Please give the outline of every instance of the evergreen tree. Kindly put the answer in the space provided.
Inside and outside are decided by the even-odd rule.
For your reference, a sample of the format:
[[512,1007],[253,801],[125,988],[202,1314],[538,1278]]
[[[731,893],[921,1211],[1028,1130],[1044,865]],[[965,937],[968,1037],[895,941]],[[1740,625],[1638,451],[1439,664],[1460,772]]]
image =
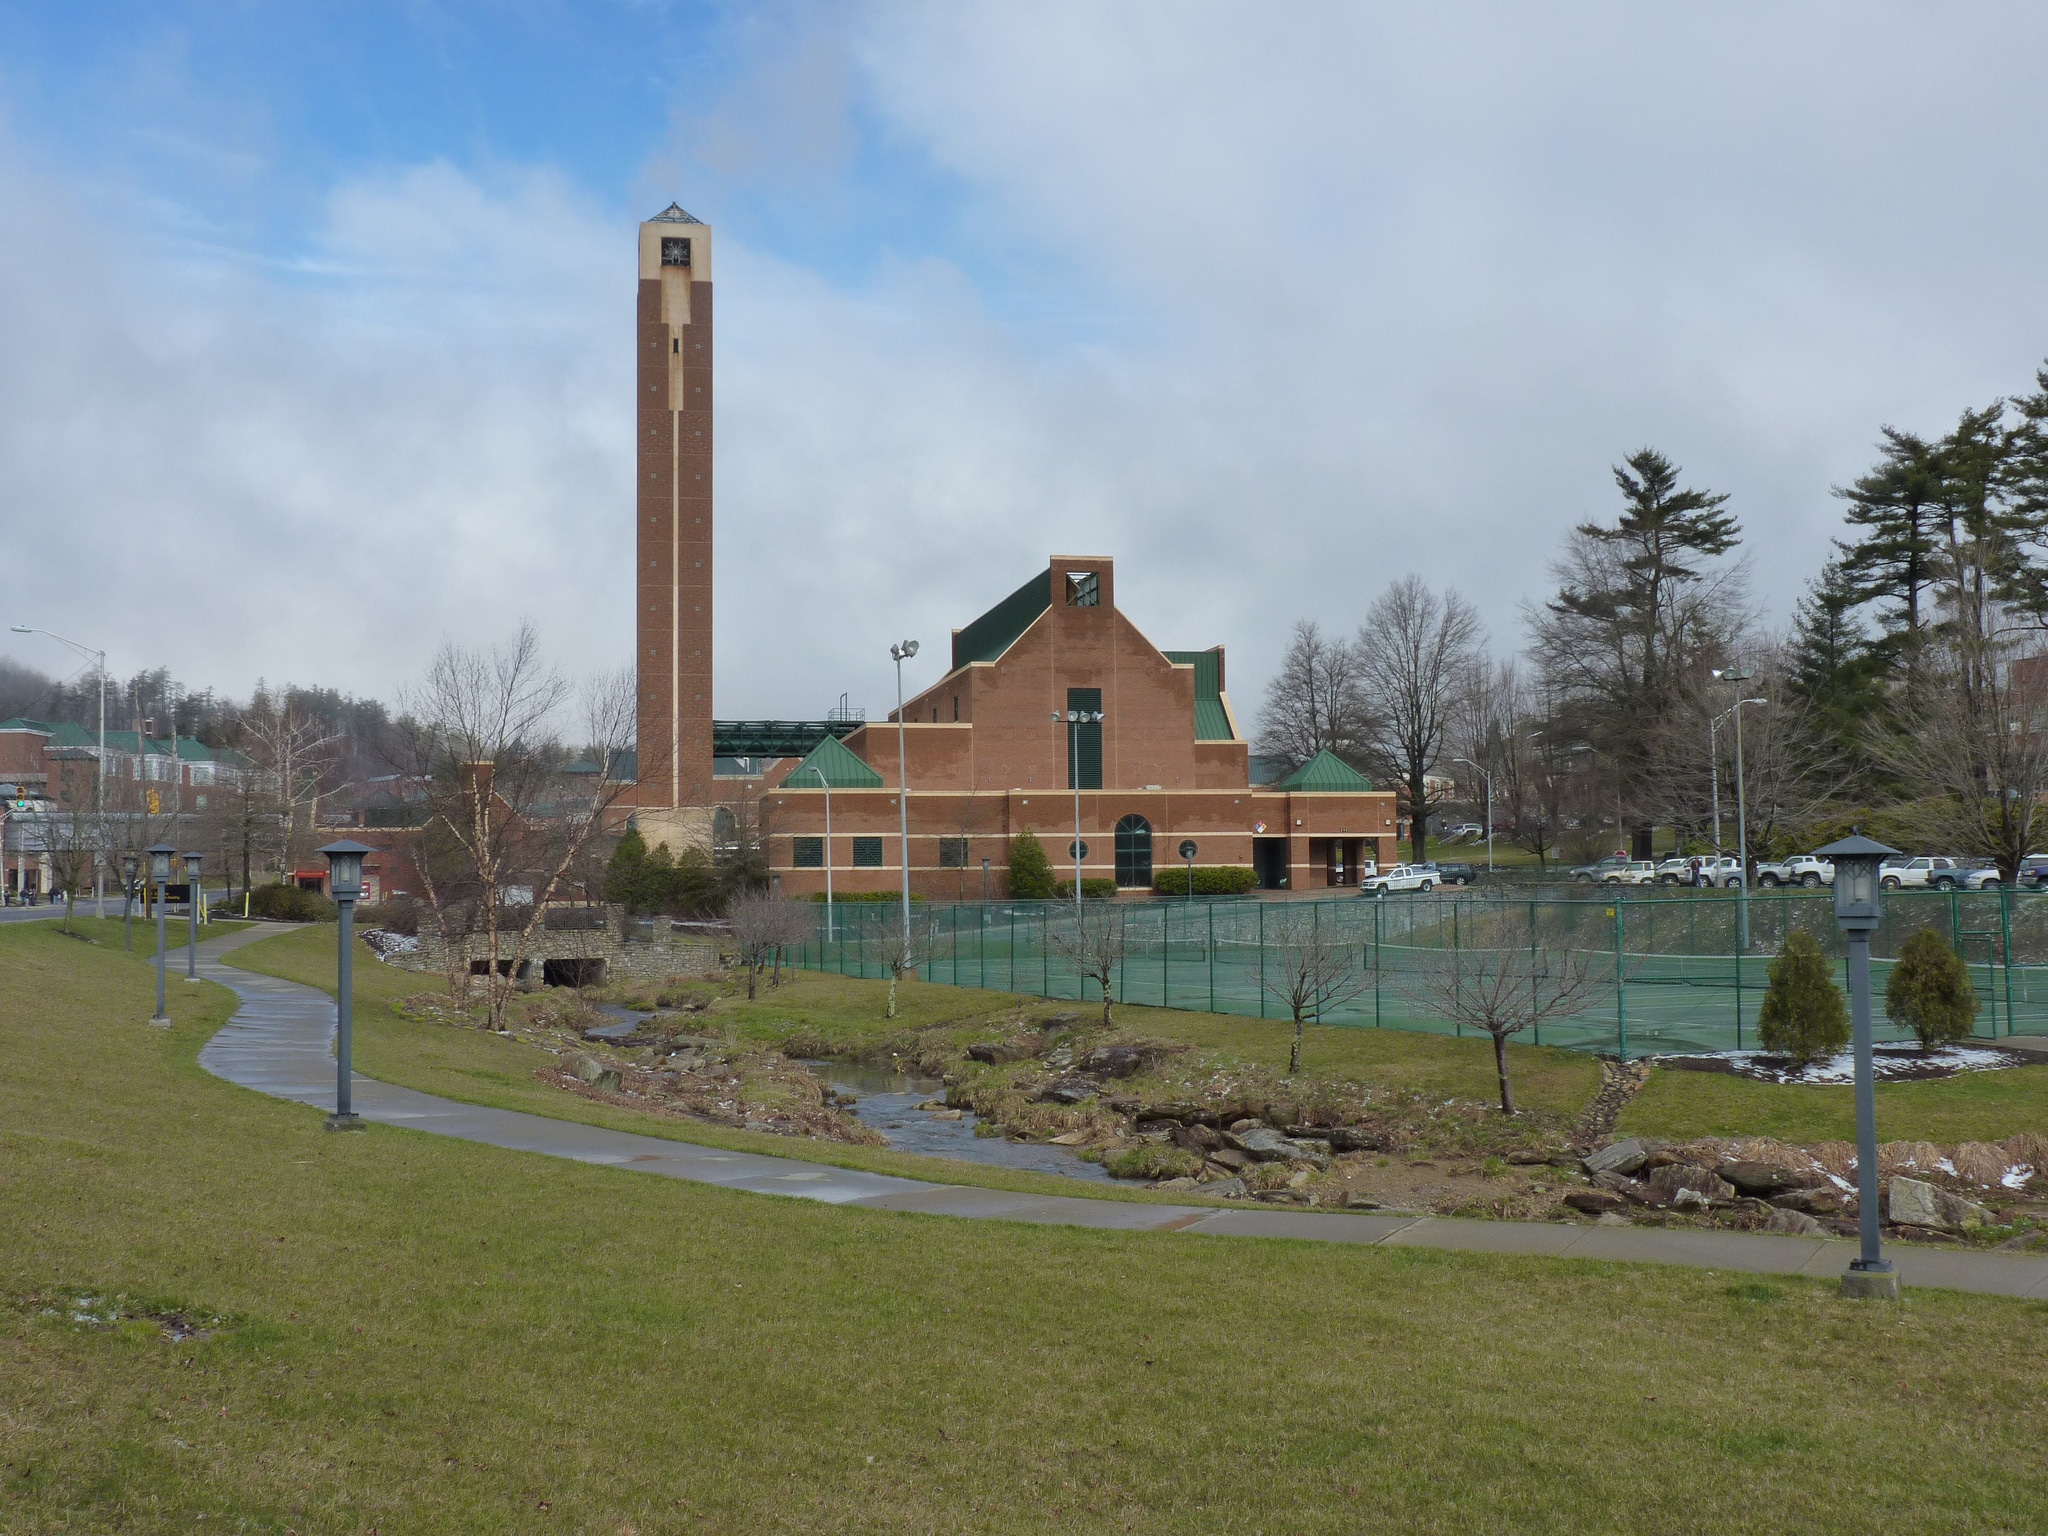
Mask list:
[[607,864],[602,893],[606,902],[623,906],[630,914],[651,910],[648,876],[648,852],[644,838],[637,827],[629,825],[620,838]]
[[1912,1030],[1924,1051],[1968,1038],[1976,1019],[1977,999],[1966,966],[1950,946],[1933,929],[1922,929],[1911,937],[1901,949],[1886,987],[1885,1006],[1887,1018]]
[[1789,1057],[1801,1065],[1836,1055],[1849,1043],[1850,1023],[1844,999],[1834,980],[1832,966],[1811,934],[1802,929],[1791,930],[1768,972],[1768,987],[1758,1014],[1759,1039],[1765,1051]]
[[1841,582],[1861,603],[1880,602],[1878,620],[1883,632],[1878,648],[1881,654],[1910,668],[1914,654],[1934,619],[1933,589],[1940,575],[1942,514],[1939,501],[1943,472],[1939,451],[1920,437],[1887,426],[1881,430],[1880,462],[1848,487],[1835,487],[1833,495],[1849,503],[1845,521],[1864,532],[1841,546]]
[[1008,869],[1008,892],[1013,899],[1024,900],[1050,899],[1054,893],[1054,877],[1044,848],[1033,832],[1026,830],[1011,839]]
[[1854,760],[1861,756],[1860,746],[1870,720],[1884,708],[1883,662],[1857,612],[1863,601],[1840,559],[1828,561],[1796,605],[1792,633],[1787,647],[1788,691],[1811,706],[1813,725]]

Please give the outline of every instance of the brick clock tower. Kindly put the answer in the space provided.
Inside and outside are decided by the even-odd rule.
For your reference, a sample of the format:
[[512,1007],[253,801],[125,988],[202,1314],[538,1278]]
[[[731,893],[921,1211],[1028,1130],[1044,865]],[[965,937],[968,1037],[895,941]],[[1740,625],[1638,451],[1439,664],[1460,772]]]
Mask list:
[[636,530],[637,820],[650,845],[710,847],[713,810],[712,662],[713,658],[713,325],[712,230],[675,204],[638,227]]

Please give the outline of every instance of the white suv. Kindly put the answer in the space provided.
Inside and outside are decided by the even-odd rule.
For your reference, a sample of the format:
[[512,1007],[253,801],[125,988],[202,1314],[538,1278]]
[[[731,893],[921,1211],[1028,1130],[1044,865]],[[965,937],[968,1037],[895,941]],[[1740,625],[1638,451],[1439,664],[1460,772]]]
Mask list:
[[1383,895],[1389,892],[1410,891],[1428,892],[1433,889],[1438,877],[1436,871],[1427,865],[1397,864],[1360,879],[1361,894]]
[[1833,885],[1834,868],[1831,862],[1809,855],[1805,855],[1774,863],[1760,864],[1757,871],[1757,882],[1760,887],[1767,888],[1783,885],[1795,885],[1810,888]]
[[1632,861],[1615,866],[1602,875],[1600,883],[1614,885],[1646,885],[1654,883],[1657,877],[1658,865],[1653,861]]
[[1960,888],[1965,882],[1965,872],[1954,859],[1940,856],[1920,856],[1885,861],[1880,870],[1880,884],[1884,890],[1917,889],[1946,890]]

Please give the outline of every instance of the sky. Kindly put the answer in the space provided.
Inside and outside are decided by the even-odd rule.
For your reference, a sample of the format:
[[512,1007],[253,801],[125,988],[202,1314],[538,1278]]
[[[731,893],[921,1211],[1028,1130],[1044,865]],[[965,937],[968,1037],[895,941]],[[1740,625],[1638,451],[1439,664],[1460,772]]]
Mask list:
[[[1121,608],[1162,648],[1226,645],[1238,714],[1247,725],[1297,618],[1346,632],[1386,583],[1412,572],[1471,596],[1506,652],[1570,528],[1617,512],[1610,465],[1654,445],[1739,516],[1759,623],[1780,625],[1842,525],[1829,489],[1867,468],[1881,424],[1939,433],[1964,409],[2029,387],[2048,350],[2048,115],[2039,110],[2048,10],[2036,4],[1394,5],[1151,3],[718,4],[0,0],[0,616],[104,648],[116,676],[156,666],[232,695],[283,680],[396,699],[443,640],[488,646],[529,617],[566,671],[592,674],[630,659],[631,377],[636,224],[674,199],[718,231],[716,712],[723,718],[816,718],[843,693],[878,716],[894,703],[890,642],[921,638],[907,690],[942,674],[947,637],[1059,553],[1115,556]],[[0,653],[60,675],[74,664],[54,642],[0,631]]]

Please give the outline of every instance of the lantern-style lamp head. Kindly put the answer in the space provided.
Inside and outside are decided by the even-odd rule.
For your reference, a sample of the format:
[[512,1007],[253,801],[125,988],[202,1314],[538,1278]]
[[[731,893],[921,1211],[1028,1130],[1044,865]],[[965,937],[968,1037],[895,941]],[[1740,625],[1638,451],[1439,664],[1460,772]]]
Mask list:
[[124,887],[133,887],[136,883],[139,861],[137,856],[131,853],[122,855],[121,864],[124,880]]
[[1881,918],[1879,872],[1884,859],[1897,856],[1900,851],[1852,831],[1851,835],[1816,851],[1815,857],[1830,860],[1834,867],[1834,903],[1838,925],[1845,931],[1868,931],[1875,928]]
[[338,901],[353,901],[361,896],[364,857],[374,850],[361,843],[345,839],[328,845],[318,850],[329,860],[329,886],[331,896]]
[[204,855],[202,852],[188,851],[184,856],[187,878],[196,882],[199,878]]
[[159,843],[146,850],[149,861],[149,879],[156,884],[167,884],[171,879],[172,861],[177,851],[173,845]]

